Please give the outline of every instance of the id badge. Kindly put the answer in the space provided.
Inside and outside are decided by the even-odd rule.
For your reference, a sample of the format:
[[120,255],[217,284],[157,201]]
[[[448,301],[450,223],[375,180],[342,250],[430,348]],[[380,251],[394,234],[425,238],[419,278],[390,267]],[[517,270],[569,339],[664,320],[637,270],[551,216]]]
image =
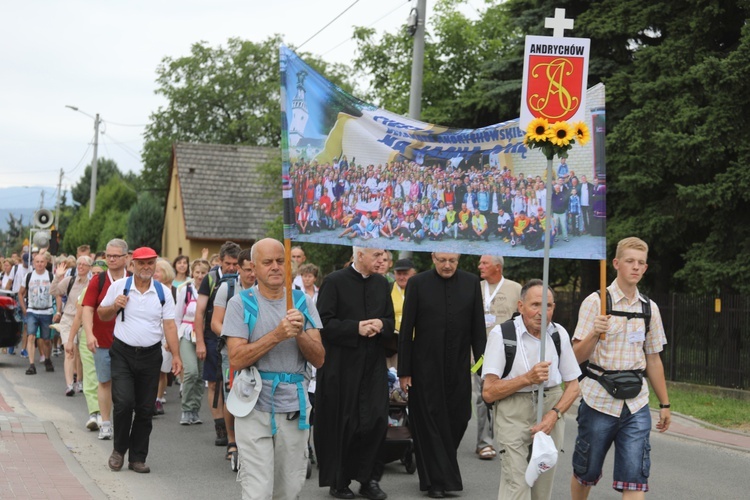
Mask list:
[[645,331],[641,329],[639,329],[634,331],[628,332],[628,341],[631,343],[635,343],[644,342],[645,340]]
[[496,321],[496,316],[493,314],[485,314],[484,316],[486,325],[494,325]]

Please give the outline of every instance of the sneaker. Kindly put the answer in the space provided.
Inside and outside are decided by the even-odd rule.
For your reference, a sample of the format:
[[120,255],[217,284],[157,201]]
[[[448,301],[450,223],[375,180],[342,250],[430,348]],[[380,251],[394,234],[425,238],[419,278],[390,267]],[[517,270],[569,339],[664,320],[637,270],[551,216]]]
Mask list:
[[180,425],[189,425],[193,422],[191,422],[192,418],[192,412],[186,411],[182,411],[180,421]]
[[110,440],[112,437],[112,428],[110,423],[107,423],[100,426],[99,430],[98,439],[101,440]]
[[15,347],[10,347],[7,349],[7,353],[10,355],[15,355]]
[[31,364],[24,374],[28,375],[32,375],[37,374],[37,372],[34,364]]
[[22,349],[20,355],[24,358],[28,358],[28,353],[26,349]]
[[47,372],[54,372],[54,367],[51,360],[48,358],[44,360],[45,368]]
[[99,429],[99,422],[100,414],[98,413],[91,413],[86,423],[86,428],[90,430],[90,431],[94,431]]
[[65,393],[66,396],[70,397],[74,395],[75,393],[75,384],[68,384]]
[[75,385],[75,392],[78,393],[82,393],[83,391],[83,386],[82,382],[77,382],[73,385]]
[[198,424],[202,424],[202,420],[200,419],[199,414],[197,411],[192,411],[194,412],[190,412],[190,423],[191,425]]
[[159,400],[157,399],[155,402],[155,415],[163,415],[164,413],[163,403]]

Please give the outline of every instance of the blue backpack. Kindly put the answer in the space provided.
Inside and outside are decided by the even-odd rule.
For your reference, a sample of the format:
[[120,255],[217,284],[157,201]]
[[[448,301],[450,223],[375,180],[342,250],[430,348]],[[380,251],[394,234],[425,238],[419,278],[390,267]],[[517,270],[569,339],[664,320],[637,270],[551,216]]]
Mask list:
[[[251,288],[240,291],[240,296],[243,302],[244,308],[244,321],[248,326],[248,337],[251,335],[257,320],[259,312],[257,299],[254,294]],[[314,327],[315,323],[310,315],[307,305],[306,294],[301,290],[294,289],[293,291],[293,298],[294,308],[298,309],[304,315],[306,322]]]
[[[154,287],[157,293],[162,308],[165,304],[165,298],[163,286],[161,283],[154,281]],[[133,277],[132,275],[127,277],[127,278],[123,292],[123,295],[128,296],[130,290],[132,286]],[[125,319],[124,312],[124,308],[120,310],[121,314],[121,320],[124,321]]]

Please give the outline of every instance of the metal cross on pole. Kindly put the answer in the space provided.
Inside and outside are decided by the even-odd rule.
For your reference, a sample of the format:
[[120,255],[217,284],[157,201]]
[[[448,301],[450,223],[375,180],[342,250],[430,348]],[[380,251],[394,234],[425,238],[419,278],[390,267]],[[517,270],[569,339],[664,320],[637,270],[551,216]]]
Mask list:
[[574,20],[569,18],[565,18],[565,8],[555,8],[555,17],[551,18],[545,18],[545,28],[553,29],[553,37],[564,37],[564,30],[572,30],[574,26]]
[[[551,240],[551,230],[554,219],[552,214],[551,203],[553,184],[552,178],[553,174],[553,159],[549,158],[547,162],[545,213],[546,220],[544,242],[543,278],[540,343],[540,362],[544,362],[546,354],[547,332],[548,327],[547,322],[549,279],[550,248]],[[565,9],[555,8],[555,18],[545,18],[545,28],[553,29],[553,37],[564,38],[564,30],[573,28],[574,23],[573,19],[565,19]],[[544,392],[545,382],[538,385],[537,416],[537,423],[541,423],[544,412]]]

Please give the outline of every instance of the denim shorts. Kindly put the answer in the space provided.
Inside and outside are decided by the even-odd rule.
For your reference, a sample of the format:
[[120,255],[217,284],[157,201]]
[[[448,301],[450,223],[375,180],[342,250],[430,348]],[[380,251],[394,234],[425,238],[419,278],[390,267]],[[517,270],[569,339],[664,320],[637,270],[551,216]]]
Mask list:
[[98,383],[106,383],[111,381],[111,367],[110,348],[105,348],[97,347],[94,353],[94,360]]
[[52,322],[53,315],[49,314],[38,314],[33,312],[27,311],[26,319],[27,331],[30,335],[33,335],[43,340],[51,340],[51,331],[50,326]]
[[619,491],[648,491],[648,479],[650,472],[650,445],[651,417],[649,407],[645,406],[632,415],[626,403],[619,418],[596,411],[581,400],[577,417],[578,431],[573,458],[574,475],[580,484],[587,486],[596,485],[602,475],[603,462],[611,445],[615,443],[615,456],[613,478],[613,488]]

